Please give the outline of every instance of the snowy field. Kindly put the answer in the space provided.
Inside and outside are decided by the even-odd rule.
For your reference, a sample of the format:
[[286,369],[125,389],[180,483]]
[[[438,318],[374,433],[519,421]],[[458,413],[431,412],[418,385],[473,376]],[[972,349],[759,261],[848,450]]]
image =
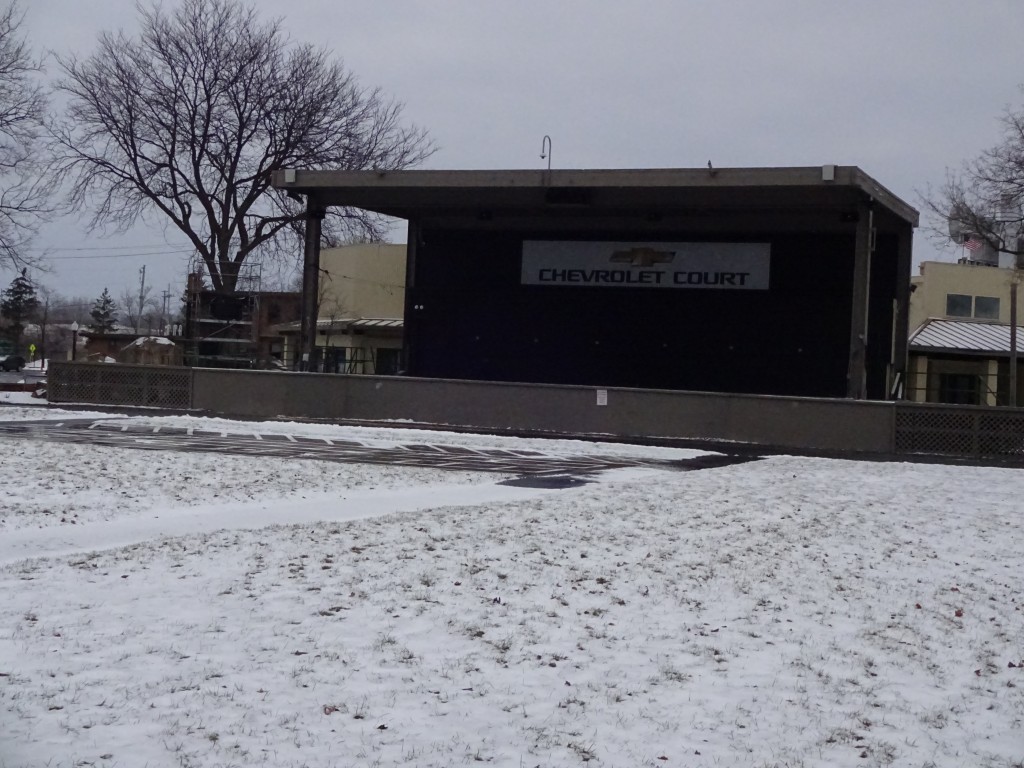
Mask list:
[[[142,451],[0,438],[0,766],[509,766],[1000,766],[1024,766],[1024,474],[1019,470],[775,457],[747,464],[689,472],[654,469],[617,470],[577,488],[540,490],[499,485],[501,475],[279,459]],[[427,442],[665,458],[694,452],[620,446],[316,426],[260,424],[259,429],[387,442]],[[0,406],[0,418],[67,418],[75,414]],[[255,426],[223,422],[217,428],[238,432]]]

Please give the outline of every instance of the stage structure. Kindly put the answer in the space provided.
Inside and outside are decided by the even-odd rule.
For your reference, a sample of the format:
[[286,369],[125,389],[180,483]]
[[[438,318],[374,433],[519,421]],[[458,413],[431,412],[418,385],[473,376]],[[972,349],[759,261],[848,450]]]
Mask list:
[[[279,171],[273,184],[305,199],[307,210],[304,292],[315,298],[321,219],[330,207],[354,207],[408,220],[405,373],[419,377],[866,399],[899,398],[905,374],[912,235],[919,213],[856,167],[827,165],[793,168],[501,171]],[[315,335],[315,315],[304,312],[304,338]]]

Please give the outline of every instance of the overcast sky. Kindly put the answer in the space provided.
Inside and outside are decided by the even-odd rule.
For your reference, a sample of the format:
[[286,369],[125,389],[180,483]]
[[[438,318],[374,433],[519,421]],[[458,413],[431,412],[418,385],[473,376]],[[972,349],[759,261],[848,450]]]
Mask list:
[[[251,0],[264,16],[281,16],[293,38],[331,48],[366,85],[376,85],[405,103],[406,118],[429,129],[439,149],[426,168],[539,168],[542,136],[552,136],[554,168],[623,168],[728,166],[857,165],[914,207],[920,207],[919,193],[943,180],[946,171],[999,140],[1001,113],[1024,102],[1019,86],[1024,80],[1024,1],[1012,0],[642,0],[630,3],[601,0],[277,0]],[[53,249],[55,272],[39,278],[62,293],[95,296],[107,285],[115,293],[138,282],[138,269],[145,263],[149,282],[181,292],[188,259],[181,237],[155,226],[106,240],[68,218],[44,227],[38,243]],[[64,53],[89,54],[100,31],[135,27],[134,0],[26,0],[25,33],[35,46]],[[936,251],[922,227],[915,239],[915,259],[955,258],[958,253]],[[118,258],[80,258],[108,253],[107,246]]]

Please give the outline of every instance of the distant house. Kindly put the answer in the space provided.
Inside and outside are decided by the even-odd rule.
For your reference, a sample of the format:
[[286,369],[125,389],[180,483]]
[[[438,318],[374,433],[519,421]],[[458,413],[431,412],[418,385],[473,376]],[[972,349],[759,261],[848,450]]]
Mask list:
[[179,366],[183,363],[182,347],[165,337],[144,336],[136,339],[123,348],[117,358],[117,362],[132,364]]
[[[920,274],[912,278],[910,312],[906,398],[912,401],[980,405],[1008,405],[1010,401],[1011,314],[1010,289],[1015,270],[997,266],[993,263],[965,259],[957,263],[925,262],[920,265]],[[1017,403],[1024,406],[1024,373],[1018,360]],[[1024,349],[1024,327],[1017,327],[1017,350]]]
[[76,359],[81,361],[100,362],[117,359],[121,353],[123,349],[144,335],[127,328],[118,327],[109,332],[99,332],[84,328],[78,332],[79,338],[83,340],[82,349],[76,352]]

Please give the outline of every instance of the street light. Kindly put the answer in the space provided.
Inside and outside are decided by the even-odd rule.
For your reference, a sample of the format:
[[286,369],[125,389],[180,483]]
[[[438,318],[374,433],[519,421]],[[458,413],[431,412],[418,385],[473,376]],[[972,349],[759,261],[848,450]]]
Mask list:
[[72,342],[71,357],[72,361],[76,361],[77,345],[77,335],[80,327],[77,321],[73,321],[70,327],[72,332]]

